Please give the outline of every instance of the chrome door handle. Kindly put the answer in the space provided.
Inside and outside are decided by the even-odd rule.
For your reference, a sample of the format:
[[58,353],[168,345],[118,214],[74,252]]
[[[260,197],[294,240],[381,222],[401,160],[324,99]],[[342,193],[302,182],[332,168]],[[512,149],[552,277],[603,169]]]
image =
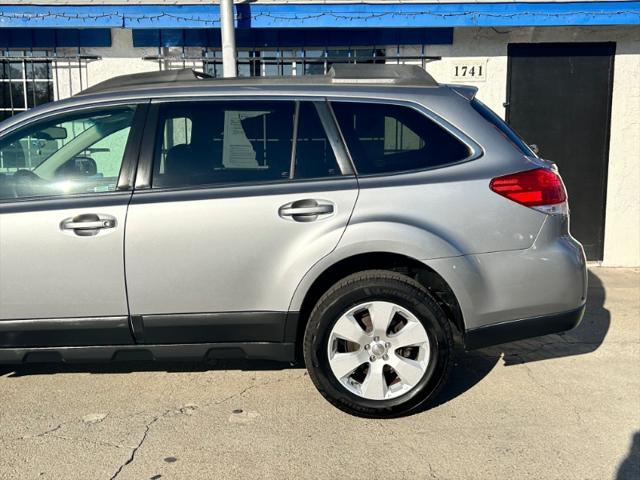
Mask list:
[[63,220],[60,224],[61,230],[66,231],[72,230],[76,235],[83,236],[89,236],[96,235],[99,230],[114,228],[117,222],[115,218],[109,215],[87,214],[83,214]]
[[282,218],[289,219],[299,222],[309,222],[317,220],[320,215],[328,215],[334,213],[334,205],[330,202],[325,200],[303,199],[286,204],[280,207],[279,214]]
[[281,208],[280,213],[282,216],[305,215],[316,215],[332,213],[333,211],[333,205],[319,205],[314,207],[295,207]]
[[62,228],[68,230],[86,230],[106,228],[112,228],[115,226],[115,222],[112,220],[99,220],[97,221],[82,221],[78,222],[68,221],[62,223]]

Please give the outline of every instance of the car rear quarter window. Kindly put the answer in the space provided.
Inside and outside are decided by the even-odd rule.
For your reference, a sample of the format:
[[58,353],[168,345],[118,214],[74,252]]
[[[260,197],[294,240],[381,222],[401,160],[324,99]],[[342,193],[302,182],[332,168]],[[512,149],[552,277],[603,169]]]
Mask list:
[[333,102],[332,106],[337,120],[359,175],[390,173],[424,169],[446,165],[463,160],[471,154],[469,148],[454,136],[432,120],[411,107],[380,103],[352,102]]
[[486,120],[507,140],[517,149],[527,156],[536,156],[532,149],[515,133],[516,132],[494,112],[482,102],[475,98],[471,102],[471,106]]

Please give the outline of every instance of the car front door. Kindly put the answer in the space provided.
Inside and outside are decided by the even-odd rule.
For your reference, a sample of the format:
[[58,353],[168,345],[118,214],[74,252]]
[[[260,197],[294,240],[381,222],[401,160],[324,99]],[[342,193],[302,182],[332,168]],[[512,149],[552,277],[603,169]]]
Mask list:
[[136,124],[143,124],[146,105],[118,105],[69,111],[26,123],[5,133],[0,139],[0,347],[32,347],[127,344],[132,342],[129,325],[124,272],[124,231],[127,206],[131,196],[131,179],[137,159]]
[[145,135],[135,189],[128,214],[126,244],[126,275],[134,332],[144,343],[276,342],[283,341],[287,311],[295,289],[304,275],[316,262],[335,248],[346,226],[357,197],[357,183],[324,101],[264,100],[255,99],[234,101],[208,100],[193,102],[162,101],[152,105],[149,117],[158,116],[151,129],[156,135]]

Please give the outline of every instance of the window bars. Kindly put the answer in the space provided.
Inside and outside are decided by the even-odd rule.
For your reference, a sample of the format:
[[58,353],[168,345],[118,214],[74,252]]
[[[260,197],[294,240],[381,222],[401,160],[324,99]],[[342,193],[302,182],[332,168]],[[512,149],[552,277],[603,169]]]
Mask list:
[[[362,46],[364,47],[298,48],[287,48],[239,49],[237,55],[237,71],[239,77],[260,76],[280,76],[318,74],[326,74],[333,63],[410,63],[424,66],[430,61],[437,60],[441,57],[426,56],[423,47],[420,55],[401,55],[399,47],[384,48]],[[222,53],[220,49],[209,48],[201,49],[181,47],[160,47],[157,55],[142,57],[146,60],[156,61],[160,70],[187,68],[201,69],[206,73],[215,77],[222,77]]]
[[23,50],[5,49],[0,51],[0,120],[4,120],[14,114],[47,102],[67,97],[79,92],[89,84],[87,64],[101,57],[77,54],[61,54],[55,50]]

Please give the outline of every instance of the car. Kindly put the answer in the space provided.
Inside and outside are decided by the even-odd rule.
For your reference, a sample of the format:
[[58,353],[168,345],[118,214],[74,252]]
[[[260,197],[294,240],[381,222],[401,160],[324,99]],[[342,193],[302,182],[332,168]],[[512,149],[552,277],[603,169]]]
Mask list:
[[0,133],[0,363],[247,358],[288,362],[303,361],[315,386],[328,401],[349,414],[380,418],[406,415],[433,405],[447,378],[460,345],[469,350],[571,329],[582,320],[588,287],[583,247],[570,235],[567,195],[555,164],[542,159],[481,101],[472,87],[440,84],[418,65],[335,65],[327,76],[215,79],[191,70],[152,72],[117,77],[96,85],[71,98],[41,106],[3,121]]

